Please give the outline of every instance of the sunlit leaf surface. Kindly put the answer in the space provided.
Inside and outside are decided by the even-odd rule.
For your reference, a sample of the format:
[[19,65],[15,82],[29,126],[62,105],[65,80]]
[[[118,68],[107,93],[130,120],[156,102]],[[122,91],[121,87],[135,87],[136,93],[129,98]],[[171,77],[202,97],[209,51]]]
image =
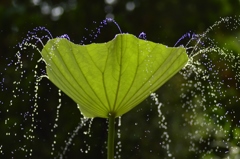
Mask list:
[[42,56],[46,63],[47,74],[50,80],[60,89],[77,103],[82,114],[87,117],[99,117],[108,118],[109,114],[113,115],[117,117],[124,114],[136,106],[162,85],[182,68],[187,63],[188,59],[185,49],[181,47],[177,48],[168,47],[163,45],[140,39],[130,34],[119,34],[112,40],[106,43],[83,45],[77,45],[63,38],[56,38],[48,41],[42,51]]

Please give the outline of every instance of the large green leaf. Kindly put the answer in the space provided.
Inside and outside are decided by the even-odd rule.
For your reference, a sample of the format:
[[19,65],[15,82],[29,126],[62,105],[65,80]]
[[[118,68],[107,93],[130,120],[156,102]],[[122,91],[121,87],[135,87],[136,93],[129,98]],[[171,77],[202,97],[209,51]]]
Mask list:
[[100,117],[107,118],[110,114],[116,117],[123,115],[141,102],[153,92],[156,90],[181,69],[188,62],[188,57],[184,48],[182,47],[177,48],[169,47],[163,45],[140,39],[130,34],[119,34],[112,40],[106,43],[85,45],[77,45],[63,38],[56,38],[48,41],[41,53],[46,63],[47,74],[50,80],[60,89],[77,103],[82,114],[87,117]]

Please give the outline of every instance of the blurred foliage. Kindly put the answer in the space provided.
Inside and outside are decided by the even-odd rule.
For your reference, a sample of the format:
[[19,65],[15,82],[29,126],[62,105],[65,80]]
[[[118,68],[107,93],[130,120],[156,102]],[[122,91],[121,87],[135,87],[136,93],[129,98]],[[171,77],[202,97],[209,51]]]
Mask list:
[[[59,118],[56,122],[56,108],[59,104],[58,90],[44,77],[38,90],[38,107],[36,113],[33,107],[35,102],[31,99],[34,94],[34,74],[32,70],[35,66],[37,60],[40,56],[36,50],[29,49],[22,51],[25,68],[27,71],[21,85],[18,97],[14,99],[12,91],[16,85],[11,84],[16,80],[20,79],[21,74],[12,67],[6,66],[16,59],[15,54],[20,48],[14,47],[26,37],[27,32],[38,26],[45,26],[54,37],[66,34],[76,43],[80,43],[83,36],[87,37],[99,24],[105,17],[113,17],[124,32],[128,32],[137,36],[142,32],[146,33],[148,40],[173,46],[184,33],[191,31],[198,33],[202,33],[210,26],[221,17],[239,15],[240,1],[214,0],[205,1],[197,0],[187,0],[183,1],[171,0],[160,1],[156,0],[144,0],[122,1],[107,0],[103,1],[95,0],[90,1],[84,0],[54,0],[49,1],[39,0],[1,0],[0,5],[0,113],[0,158],[53,158],[62,152],[66,142],[80,121],[81,116],[75,104],[62,93],[62,104],[59,114]],[[165,118],[158,117],[158,108],[150,98],[122,117],[121,125],[118,129],[121,133],[121,146],[118,150],[122,158],[134,159],[139,158],[157,159],[162,158],[171,158],[170,153],[177,159],[184,158],[223,158],[227,156],[234,158],[235,152],[240,152],[239,148],[240,132],[239,125],[240,117],[235,115],[239,110],[239,103],[230,101],[229,107],[223,107],[214,111],[214,100],[209,95],[206,110],[201,107],[193,112],[191,108],[183,107],[184,100],[180,98],[182,91],[182,83],[186,82],[184,78],[178,74],[157,91],[159,100],[164,104],[161,110]],[[75,137],[63,158],[106,158],[106,148],[107,125],[106,120],[97,118],[92,121],[91,128],[84,126]],[[211,37],[218,41],[221,48],[226,42],[229,50],[239,53],[239,41],[231,39],[240,36],[240,28],[228,35],[229,30],[222,30],[227,35],[215,34]],[[94,42],[105,42],[112,39],[120,30],[113,24],[109,24],[103,28],[100,35]],[[239,90],[228,88],[227,84],[231,85],[231,81],[224,86],[229,93],[227,96],[221,98],[221,103],[229,103],[229,98],[235,95],[239,95]],[[222,80],[233,77],[235,72],[225,71],[218,77]],[[186,120],[193,115],[197,116],[195,123],[200,123],[194,125],[186,124]],[[188,100],[197,105],[198,97],[198,91],[195,98],[189,92]],[[214,136],[213,128],[217,129],[216,125],[220,125],[223,131],[218,136]],[[218,117],[234,110],[236,112],[225,115],[223,120],[219,123]],[[27,54],[34,53],[34,61],[28,61]],[[167,129],[159,128],[162,121],[167,123]],[[222,141],[228,144],[229,150],[221,147]],[[200,130],[198,136],[194,138],[188,136],[195,133]],[[208,127],[201,127],[201,122],[208,122]],[[215,64],[219,66],[225,66],[224,61]],[[84,44],[90,43],[91,37],[85,40]],[[54,123],[59,126],[51,132]],[[28,131],[35,125],[34,132]],[[39,72],[45,66],[40,64]],[[56,143],[52,151],[52,146],[54,139]],[[197,149],[189,149],[193,144]],[[90,147],[88,153],[80,152],[86,150]],[[33,123],[31,114],[35,114]],[[24,136],[36,136],[32,139]],[[208,82],[200,81],[207,86]],[[90,136],[86,133],[90,128]],[[165,145],[169,144],[169,152]],[[11,107],[11,100],[14,100]],[[32,148],[31,157],[29,155]],[[194,90],[194,87],[188,88]],[[12,133],[6,136],[8,132]],[[216,119],[216,124],[213,119]]]

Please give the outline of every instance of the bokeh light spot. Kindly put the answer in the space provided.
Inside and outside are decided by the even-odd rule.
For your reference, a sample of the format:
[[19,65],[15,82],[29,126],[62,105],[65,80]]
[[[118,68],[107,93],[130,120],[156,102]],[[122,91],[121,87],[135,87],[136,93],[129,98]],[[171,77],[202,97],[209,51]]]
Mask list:
[[113,4],[117,1],[115,0],[105,0],[105,3],[109,4]]
[[52,19],[54,20],[58,20],[61,15],[63,14],[64,10],[61,6],[60,6],[53,8],[51,11]]
[[114,19],[114,14],[110,13],[109,12],[106,16],[106,18]]
[[45,15],[50,14],[51,10],[51,8],[48,3],[44,2],[43,4],[42,2],[41,9],[41,13]]
[[133,11],[135,8],[135,3],[133,2],[127,2],[126,5],[126,10],[131,11]]
[[42,0],[31,0],[34,5],[39,5],[41,1]]

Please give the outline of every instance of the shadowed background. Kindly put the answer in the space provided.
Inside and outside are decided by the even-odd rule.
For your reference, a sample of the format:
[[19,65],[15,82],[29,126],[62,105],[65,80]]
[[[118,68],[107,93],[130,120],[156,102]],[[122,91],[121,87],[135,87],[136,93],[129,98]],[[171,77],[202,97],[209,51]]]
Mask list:
[[[138,36],[141,32],[145,32],[148,40],[173,46],[180,37],[187,32],[202,33],[221,17],[239,15],[240,1],[212,0],[208,1],[196,0],[178,0],[135,0],[131,1],[109,0],[102,1],[98,0],[87,1],[67,0],[53,0],[49,1],[39,0],[18,1],[14,0],[1,0],[0,5],[0,85],[0,158],[53,158],[62,153],[66,142],[78,124],[81,116],[74,102],[63,94],[62,105],[59,114],[59,120],[55,122],[56,115],[56,108],[58,104],[58,90],[44,78],[38,92],[38,113],[34,112],[34,101],[32,101],[34,95],[34,69],[35,63],[23,58],[27,78],[22,80],[18,98],[14,99],[12,91],[16,86],[11,84],[21,76],[13,67],[7,65],[17,58],[13,57],[20,48],[14,47],[26,37],[27,32],[38,26],[44,26],[50,31],[53,37],[68,34],[71,40],[76,43],[80,43],[84,36],[89,38],[82,43],[87,44],[91,42],[107,42],[120,32],[113,22],[105,26],[95,41],[89,35],[106,17],[113,18],[119,25],[122,31]],[[167,122],[169,138],[164,135],[165,130],[159,127],[160,118],[158,116],[157,107],[151,99],[147,99],[137,107],[122,117],[121,125],[119,129],[121,133],[121,150],[120,154],[121,158],[136,159],[144,158],[155,159],[171,157],[164,146],[168,142],[170,151],[176,159],[187,158],[201,158],[208,147],[208,142],[204,145],[196,143],[197,150],[189,151],[190,138],[186,137],[189,131],[194,131],[195,127],[187,126],[183,127],[184,120],[182,114],[186,111],[181,107],[183,102],[180,98],[180,89],[184,79],[178,74],[157,91],[160,101],[164,103],[162,110]],[[63,158],[106,158],[107,123],[105,119],[94,119],[90,131],[90,137],[84,133],[89,131],[88,125],[82,128],[72,142]],[[224,150],[211,153],[210,157],[223,158],[228,150]],[[227,34],[223,37],[219,36],[211,37],[228,43],[227,39],[229,30],[223,30]],[[40,56],[36,51],[29,49],[23,52],[28,55],[34,52],[35,62]],[[229,137],[230,143],[240,146],[239,142]],[[239,35],[239,28],[235,32],[231,32],[231,36]],[[239,103],[230,105],[237,111]],[[30,133],[31,124],[35,125],[34,132]],[[50,132],[56,122],[59,127]],[[31,118],[32,112],[36,114],[33,122]],[[240,119],[231,122],[234,127]],[[226,122],[222,122],[223,127],[227,129]],[[227,103],[227,96],[221,100]],[[52,146],[54,139],[56,143],[53,150]],[[45,32],[40,32],[39,35],[45,35]],[[230,48],[234,50],[239,50],[239,48]],[[10,118],[7,125],[6,118]],[[5,134],[11,131],[11,135]],[[11,100],[14,101],[11,107]],[[32,140],[31,136],[36,136]],[[32,149],[31,156],[29,150]],[[240,92],[232,92],[235,94]]]

